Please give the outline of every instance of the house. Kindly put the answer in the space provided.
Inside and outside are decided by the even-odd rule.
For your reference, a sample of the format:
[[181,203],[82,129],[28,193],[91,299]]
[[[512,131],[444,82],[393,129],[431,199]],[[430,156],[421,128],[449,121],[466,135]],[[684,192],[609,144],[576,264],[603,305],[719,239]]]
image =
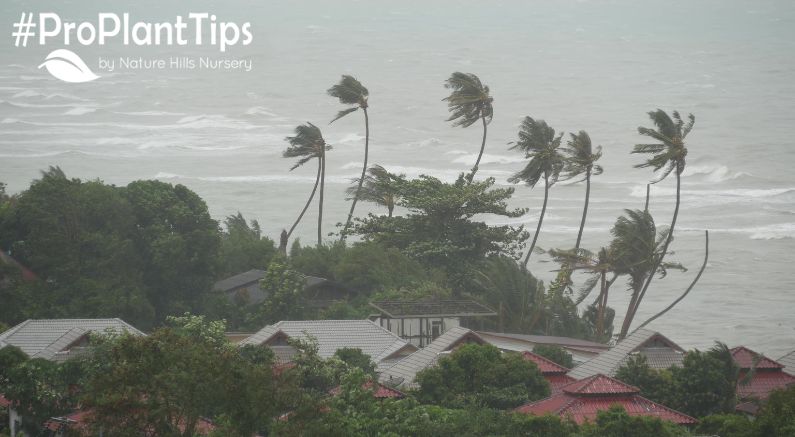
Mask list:
[[615,346],[571,370],[569,376],[581,380],[599,374],[614,376],[620,367],[624,365],[630,357],[637,355],[645,356],[650,367],[656,369],[666,369],[672,366],[680,366],[683,360],[685,351],[681,347],[658,332],[646,329],[638,329],[615,345]]
[[462,319],[476,317],[489,317],[498,315],[495,311],[479,303],[469,300],[430,299],[432,300],[407,301],[377,301],[369,304],[379,312],[369,317],[374,322],[419,347],[424,347],[449,330],[461,325]]
[[136,335],[145,335],[144,333],[120,319],[114,318],[110,319],[48,319],[35,320],[31,319],[21,323],[0,334],[0,348],[10,345],[18,347],[31,358],[41,358],[56,361],[63,361],[84,352],[89,343],[90,333],[103,333],[109,331],[119,333],[126,332]]
[[[258,304],[264,301],[267,297],[266,293],[260,288],[260,283],[266,274],[265,270],[253,269],[216,282],[213,287],[214,291],[224,293],[231,302],[246,305]],[[311,276],[305,276],[305,292],[310,305],[322,308],[327,307],[338,301],[346,301],[350,296],[350,290],[338,283],[322,278]]]
[[740,381],[737,386],[737,395],[741,402],[735,408],[739,411],[756,415],[760,401],[765,401],[773,390],[783,389],[795,384],[795,376],[784,371],[784,365],[778,362],[763,356],[743,346],[739,346],[730,350],[734,360],[740,369]]
[[282,363],[289,362],[296,353],[296,349],[288,343],[289,338],[305,340],[310,337],[317,341],[318,355],[323,358],[331,358],[339,348],[357,348],[370,357],[377,366],[377,370],[381,371],[417,350],[415,346],[369,320],[319,320],[317,321],[282,321],[265,327],[253,335],[238,344],[243,345],[266,345],[274,351],[277,361]]
[[513,351],[517,352],[532,351],[536,345],[544,345],[557,346],[562,348],[571,355],[575,364],[580,364],[608,350],[609,346],[605,344],[584,340],[566,337],[521,334],[501,333],[478,331],[478,335],[489,343],[504,351]]
[[783,365],[785,370],[791,374],[795,373],[795,351],[793,351],[778,359],[777,362]]
[[526,360],[535,363],[542,375],[549,384],[552,395],[558,393],[562,387],[576,381],[577,380],[568,375],[569,369],[558,364],[546,358],[532,352],[524,351],[521,356]]
[[609,409],[612,405],[618,405],[624,408],[630,416],[641,416],[654,417],[681,425],[691,425],[697,423],[696,419],[647,399],[639,395],[640,391],[637,387],[631,386],[611,377],[601,374],[597,374],[567,385],[557,393],[543,400],[528,403],[517,408],[513,411],[526,414],[541,415],[550,414],[565,418],[569,418],[578,424],[595,421],[598,412]]
[[246,272],[241,273],[219,281],[214,284],[213,290],[224,293],[230,301],[243,304],[255,304],[260,303],[265,300],[266,296],[260,287],[260,281],[265,277],[266,271],[262,270],[253,269]]
[[413,388],[417,387],[415,380],[417,373],[424,369],[435,365],[440,357],[450,353],[461,345],[469,343],[485,344],[484,340],[473,331],[462,327],[456,327],[447,331],[425,347],[404,358],[381,373],[379,381],[391,387],[404,388]]

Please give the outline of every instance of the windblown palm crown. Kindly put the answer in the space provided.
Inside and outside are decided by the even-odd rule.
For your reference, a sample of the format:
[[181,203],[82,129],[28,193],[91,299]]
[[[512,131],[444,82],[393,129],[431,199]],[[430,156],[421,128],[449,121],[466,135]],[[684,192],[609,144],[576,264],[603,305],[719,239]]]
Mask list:
[[330,96],[338,98],[341,104],[356,106],[340,111],[337,115],[331,122],[333,122],[361,108],[365,110],[368,106],[369,91],[356,79],[349,75],[343,75],[339,83],[333,86],[327,91]]
[[581,130],[576,134],[570,134],[570,139],[567,144],[567,147],[562,148],[562,152],[566,157],[566,161],[563,172],[563,176],[566,180],[574,178],[581,175],[584,175],[580,181],[584,180],[590,175],[600,175],[603,171],[602,167],[595,162],[602,157],[601,146],[597,146],[594,151],[590,137],[586,132]]
[[525,167],[508,180],[513,183],[524,182],[533,188],[543,177],[550,185],[555,183],[558,179],[565,166],[565,160],[559,150],[563,133],[556,136],[555,131],[542,120],[537,121],[528,116],[523,120],[517,141],[511,148],[524,152],[529,161]]
[[657,129],[638,127],[639,134],[653,138],[660,142],[653,144],[636,144],[632,153],[652,154],[651,158],[635,167],[640,168],[651,167],[656,172],[662,170],[659,176],[654,182],[658,182],[664,179],[675,169],[680,176],[684,169],[687,150],[684,141],[692,129],[696,118],[691,113],[688,117],[688,121],[686,124],[677,111],[673,111],[671,117],[661,109],[647,113]]
[[449,110],[451,114],[447,121],[452,121],[454,126],[468,127],[483,118],[486,123],[490,123],[493,116],[492,98],[489,93],[489,87],[482,84],[480,80],[476,75],[469,73],[455,72],[451,76],[445,83],[445,87],[452,90],[451,94],[442,100],[447,101]]

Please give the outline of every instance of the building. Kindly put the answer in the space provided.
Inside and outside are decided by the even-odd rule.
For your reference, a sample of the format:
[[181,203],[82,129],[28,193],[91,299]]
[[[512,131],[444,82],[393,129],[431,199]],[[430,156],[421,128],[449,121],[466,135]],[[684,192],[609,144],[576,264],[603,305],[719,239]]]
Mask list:
[[681,366],[685,351],[677,344],[657,332],[646,329],[638,329],[607,351],[601,353],[597,356],[578,366],[569,372],[569,376],[581,380],[599,374],[614,376],[620,367],[624,365],[630,357],[637,355],[645,356],[650,367],[656,369],[666,369],[672,366]]
[[381,371],[417,350],[415,346],[369,320],[320,320],[316,321],[282,321],[265,327],[253,335],[238,344],[243,345],[265,345],[273,350],[279,363],[289,362],[297,351],[289,343],[289,339],[307,340],[309,336],[317,341],[318,355],[323,358],[332,357],[337,350],[344,348],[357,348],[370,357],[377,366],[377,370]]
[[567,385],[561,388],[559,392],[543,400],[528,403],[515,409],[516,412],[537,415],[549,414],[571,419],[578,424],[582,424],[587,421],[594,422],[599,411],[607,410],[614,405],[620,405],[631,416],[641,416],[654,417],[672,422],[679,425],[691,425],[697,423],[697,420],[683,413],[674,410],[640,396],[640,390],[609,376],[598,374]]
[[784,371],[784,365],[778,362],[763,356],[745,347],[741,346],[731,349],[732,357],[740,369],[740,381],[737,386],[737,395],[740,401],[737,406],[737,410],[745,413],[756,414],[759,407],[759,402],[766,400],[772,391],[779,389],[784,389],[795,384],[795,376]]
[[778,359],[777,362],[783,365],[786,371],[791,374],[795,373],[795,351],[793,351]]
[[111,319],[54,319],[28,320],[19,324],[0,334],[0,348],[10,345],[18,347],[31,358],[41,358],[56,361],[63,361],[84,351],[89,344],[91,333],[99,333],[112,332],[119,333],[126,332],[136,335],[145,335],[144,333],[120,319],[113,318]]
[[417,387],[415,380],[416,375],[422,370],[435,365],[439,358],[451,352],[461,345],[469,343],[486,344],[474,331],[461,327],[456,327],[447,331],[425,347],[407,356],[381,373],[379,381],[391,387],[403,388],[407,389]]
[[255,304],[260,303],[265,300],[266,296],[260,287],[260,281],[265,277],[266,271],[264,270],[253,269],[246,272],[241,273],[219,281],[214,284],[213,289],[215,291],[224,293],[230,301],[242,304]]
[[477,317],[490,317],[498,315],[492,309],[471,300],[454,300],[433,299],[417,301],[377,301],[369,304],[379,312],[369,317],[374,322],[420,348],[424,347],[449,330],[456,327],[460,326],[463,319]]
[[[267,297],[266,293],[261,289],[260,283],[266,274],[265,270],[253,269],[216,282],[213,287],[214,291],[224,293],[231,302],[243,305],[252,305],[262,303]],[[336,302],[348,300],[351,293],[347,288],[336,282],[313,276],[305,276],[305,293],[310,305],[323,308],[327,307]]]
[[477,334],[487,342],[504,351],[513,351],[517,352],[532,351],[535,346],[540,345],[558,346],[562,348],[572,356],[575,365],[585,362],[605,351],[609,349],[608,345],[585,340],[566,337],[535,335],[501,333],[478,331]]
[[[19,324],[0,334],[0,349],[9,346],[17,347],[31,358],[38,358],[61,362],[85,352],[90,344],[90,334],[112,332],[119,333],[126,332],[136,335],[145,335],[144,333],[120,319],[74,319],[28,320]],[[22,420],[9,400],[0,395],[0,406],[9,409],[9,421],[10,435],[15,436]]]
[[550,386],[551,393],[554,394],[558,393],[563,387],[577,380],[568,375],[569,369],[558,364],[546,358],[532,352],[524,351],[522,355],[524,359],[535,363],[544,378],[546,379]]
[[[24,281],[33,281],[39,278],[30,270],[17,261],[13,258],[7,253],[0,249],[0,264],[4,264],[12,266],[17,268],[20,272],[21,276]],[[0,285],[2,285],[2,278],[0,275]]]

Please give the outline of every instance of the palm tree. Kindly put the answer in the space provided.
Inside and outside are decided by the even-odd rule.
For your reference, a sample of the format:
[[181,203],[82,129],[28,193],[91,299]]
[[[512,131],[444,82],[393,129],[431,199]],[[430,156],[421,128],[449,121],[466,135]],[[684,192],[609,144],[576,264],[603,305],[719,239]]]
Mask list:
[[490,95],[489,87],[482,84],[479,78],[475,75],[470,73],[455,72],[445,81],[445,88],[452,90],[450,95],[442,100],[448,102],[448,109],[451,114],[447,121],[452,121],[454,126],[468,127],[481,119],[483,127],[482,143],[478,156],[470,174],[466,177],[469,182],[473,180],[484,152],[487,133],[487,126],[493,118],[493,99]]
[[343,75],[339,83],[331,87],[327,92],[330,96],[338,98],[340,103],[353,106],[340,111],[330,123],[331,123],[361,108],[363,112],[365,121],[365,145],[363,165],[358,187],[354,195],[351,207],[341,235],[341,241],[345,239],[349,227],[351,223],[356,205],[360,197],[360,193],[367,169],[369,150],[369,128],[368,103],[369,91],[358,80],[349,75]]
[[[636,144],[632,152],[652,155],[648,160],[634,167],[639,168],[651,167],[655,172],[662,171],[652,183],[660,182],[673,172],[676,176],[676,203],[667,238],[664,243],[659,257],[656,261],[654,271],[660,266],[672,240],[680,205],[681,175],[685,168],[687,151],[684,141],[694,126],[695,120],[694,114],[689,114],[687,124],[677,111],[672,111],[672,117],[660,109],[647,113],[657,129],[638,127],[639,134],[649,137],[659,142],[650,144]],[[635,307],[631,309],[629,320],[631,322],[654,276],[649,274],[642,288]],[[622,337],[627,334],[628,327],[622,329]]]
[[307,124],[297,126],[294,131],[295,135],[285,139],[290,145],[283,153],[283,157],[287,158],[298,157],[300,158],[296,164],[291,167],[290,172],[313,159],[318,159],[318,169],[315,183],[309,198],[306,203],[299,216],[283,239],[286,247],[286,242],[289,238],[304,215],[310,204],[319,186],[320,186],[319,203],[318,230],[318,246],[322,245],[322,223],[323,201],[323,190],[325,174],[325,152],[332,147],[326,144],[321,132],[316,126],[311,123],[307,122]]
[[623,339],[627,334],[635,314],[635,311],[643,297],[642,293],[643,287],[648,279],[656,274],[664,277],[669,269],[687,270],[680,264],[668,262],[662,263],[658,261],[664,256],[664,251],[671,234],[669,229],[657,230],[653,217],[646,211],[636,210],[625,210],[626,216],[619,217],[611,230],[613,238],[609,248],[612,254],[616,274],[629,276],[628,284],[632,293],[620,334],[618,339]]
[[360,199],[364,201],[371,202],[386,207],[388,211],[388,217],[392,217],[394,209],[401,197],[399,183],[405,179],[405,174],[396,175],[389,172],[381,166],[376,164],[370,167],[363,183],[359,183],[361,179],[354,179],[353,181],[358,186],[351,186],[346,191],[347,195],[356,196],[357,191]]
[[607,306],[609,289],[618,276],[615,272],[614,260],[609,249],[603,247],[596,254],[587,250],[578,248],[567,250],[553,249],[548,252],[556,263],[562,264],[562,271],[570,274],[575,271],[580,271],[590,275],[581,288],[575,304],[578,305],[588,297],[598,284],[600,292],[595,302],[596,310],[596,338],[603,338],[605,331],[605,318]]
[[475,273],[474,284],[483,294],[485,301],[498,309],[497,328],[500,332],[510,332],[533,333],[535,329],[544,314],[546,306],[546,298],[543,283],[535,278],[532,274],[518,265],[514,259],[504,256],[495,256],[487,259]]
[[542,120],[537,121],[528,116],[523,120],[519,134],[519,140],[510,148],[522,151],[529,160],[526,167],[507,180],[512,183],[525,182],[528,186],[533,187],[543,178],[545,183],[544,192],[544,199],[541,213],[535,234],[528,252],[524,260],[525,268],[535,247],[540,231],[547,206],[549,189],[558,179],[561,172],[564,168],[565,160],[559,150],[563,133],[556,136],[555,131]]
[[591,185],[591,176],[600,175],[603,171],[602,167],[595,163],[601,156],[601,146],[597,146],[595,150],[593,149],[590,137],[586,132],[581,130],[578,134],[570,134],[571,139],[567,142],[567,146],[561,150],[566,157],[564,172],[564,179],[571,179],[584,174],[583,180],[586,180],[586,189],[585,202],[577,238],[575,246],[575,250],[580,248],[581,240],[588,210]]

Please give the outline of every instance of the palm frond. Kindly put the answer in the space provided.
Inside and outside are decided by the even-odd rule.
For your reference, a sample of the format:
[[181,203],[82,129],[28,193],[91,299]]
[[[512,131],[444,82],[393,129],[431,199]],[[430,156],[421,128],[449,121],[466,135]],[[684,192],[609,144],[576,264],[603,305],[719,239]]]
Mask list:
[[450,95],[444,99],[448,104],[448,109],[451,114],[447,121],[452,121],[454,126],[468,127],[482,118],[489,124],[493,117],[493,99],[490,95],[490,88],[484,85],[476,75],[469,73],[455,72],[445,81],[445,88],[452,90]]
[[350,108],[338,112],[338,114],[328,123],[330,124],[339,119],[342,118],[347,115],[358,110],[360,108],[357,106]]
[[338,98],[341,103],[349,105],[357,105],[361,107],[366,107],[369,94],[368,90],[356,79],[352,76],[348,75],[343,75],[339,83],[331,87],[327,92],[330,96]]

